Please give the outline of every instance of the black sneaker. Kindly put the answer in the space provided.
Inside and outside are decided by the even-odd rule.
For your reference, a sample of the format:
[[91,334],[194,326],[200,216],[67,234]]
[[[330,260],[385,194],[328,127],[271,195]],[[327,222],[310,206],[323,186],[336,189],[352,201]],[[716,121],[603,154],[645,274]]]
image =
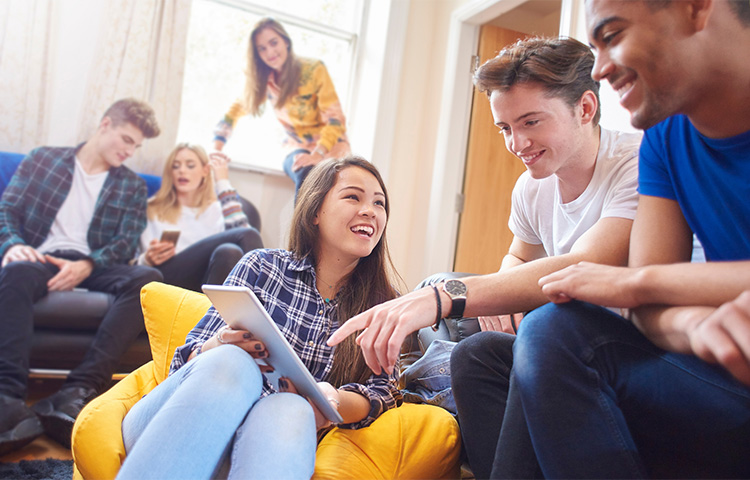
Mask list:
[[40,421],[32,410],[28,408],[23,400],[0,394],[0,456],[20,448],[31,442],[44,432]]
[[44,428],[44,432],[50,437],[65,447],[70,449],[72,429],[76,418],[85,405],[97,395],[96,390],[84,387],[65,387],[49,397],[38,402],[32,406],[33,411],[38,415]]

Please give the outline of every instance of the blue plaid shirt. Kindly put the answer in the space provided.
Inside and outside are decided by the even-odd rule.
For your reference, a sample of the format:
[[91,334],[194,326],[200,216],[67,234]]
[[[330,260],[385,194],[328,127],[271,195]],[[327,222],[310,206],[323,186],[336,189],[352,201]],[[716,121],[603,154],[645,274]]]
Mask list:
[[[75,165],[75,155],[82,145],[75,147],[40,147],[33,150],[21,163],[14,174],[0,201],[0,259],[14,244],[26,244],[36,248],[44,242],[61,207],[71,188]],[[98,268],[127,263],[134,255],[138,240],[146,225],[146,212],[147,188],[144,180],[125,166],[110,169],[98,198],[87,236],[88,243],[91,250],[89,256]]]
[[[224,284],[248,287],[256,294],[302,361],[317,381],[325,381],[331,370],[333,362],[333,349],[325,343],[338,326],[335,304],[325,302],[316,288],[315,269],[309,260],[296,260],[291,252],[284,250],[259,249],[247,253],[235,267]],[[371,407],[367,417],[360,422],[339,426],[354,429],[368,426],[382,413],[401,404],[402,397],[396,383],[396,370],[391,375],[373,375],[363,384],[345,384],[341,389],[359,393],[368,399]],[[170,375],[184,365],[192,351],[216,334],[225,323],[213,305],[188,335],[184,345],[177,348],[171,366]],[[276,392],[274,388],[267,380],[264,384],[263,396]]]

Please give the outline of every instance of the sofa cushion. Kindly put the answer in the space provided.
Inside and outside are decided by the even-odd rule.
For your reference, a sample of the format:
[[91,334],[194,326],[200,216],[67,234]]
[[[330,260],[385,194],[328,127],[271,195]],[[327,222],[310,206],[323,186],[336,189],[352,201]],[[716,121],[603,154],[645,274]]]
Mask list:
[[145,325],[149,338],[157,383],[161,383],[167,376],[172,359],[176,348],[184,344],[187,335],[203,316],[212,304],[205,295],[177,287],[157,282],[151,282],[143,287],[141,291],[141,303],[144,316]]
[[0,196],[8,184],[18,166],[25,156],[22,154],[7,152],[0,152]]
[[108,293],[91,291],[80,289],[75,289],[71,291],[52,291],[34,304],[34,325],[36,329],[43,328],[79,331],[96,331],[101,323],[102,319],[114,301],[114,296]]

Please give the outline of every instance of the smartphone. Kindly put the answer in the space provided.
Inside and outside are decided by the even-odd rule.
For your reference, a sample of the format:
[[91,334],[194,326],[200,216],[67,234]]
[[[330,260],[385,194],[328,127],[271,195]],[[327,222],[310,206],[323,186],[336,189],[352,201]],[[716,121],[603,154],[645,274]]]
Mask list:
[[178,230],[166,230],[162,232],[161,241],[164,242],[170,242],[176,245],[177,242],[181,232]]

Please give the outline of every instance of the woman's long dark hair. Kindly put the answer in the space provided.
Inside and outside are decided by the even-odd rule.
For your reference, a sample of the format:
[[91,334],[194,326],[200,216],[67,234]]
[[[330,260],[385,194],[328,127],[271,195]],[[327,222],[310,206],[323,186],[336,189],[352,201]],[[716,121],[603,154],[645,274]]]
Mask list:
[[[376,178],[385,196],[385,208],[387,218],[390,212],[387,189],[376,167],[362,157],[350,156],[342,159],[330,159],[322,162],[313,169],[305,180],[299,192],[293,216],[290,234],[289,249],[299,258],[310,258],[313,264],[317,265],[316,255],[319,238],[318,228],[314,221],[327,194],[336,183],[339,172],[347,168],[356,167],[363,168]],[[403,283],[393,267],[386,241],[387,220],[380,240],[369,255],[360,259],[353,271],[339,283],[340,287],[337,296],[336,314],[340,326],[352,317],[378,304],[396,297],[398,294],[393,285],[398,282],[399,287]],[[365,362],[361,350],[355,341],[356,333],[348,337],[336,347],[332,370],[327,380],[336,387],[349,383],[364,383],[372,374]]]
[[291,38],[282,25],[273,18],[267,17],[257,22],[250,35],[247,54],[248,62],[246,73],[246,79],[244,101],[244,107],[251,114],[258,117],[262,112],[262,108],[267,96],[267,81],[273,70],[263,62],[258,53],[255,45],[257,35],[265,29],[270,29],[277,33],[287,44],[288,56],[276,80],[280,88],[280,93],[275,107],[281,107],[298,91],[301,72],[301,63],[294,53]]

